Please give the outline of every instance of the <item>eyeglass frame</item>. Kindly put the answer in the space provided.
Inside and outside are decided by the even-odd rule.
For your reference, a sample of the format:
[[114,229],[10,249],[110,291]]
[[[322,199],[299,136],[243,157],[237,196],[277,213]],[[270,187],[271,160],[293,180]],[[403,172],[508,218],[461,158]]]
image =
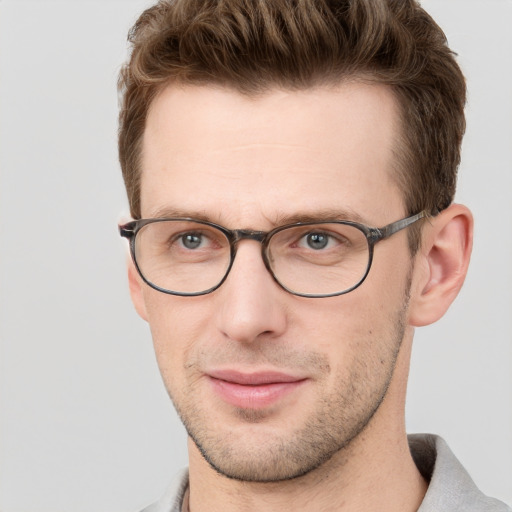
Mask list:
[[[375,244],[390,237],[396,233],[410,226],[419,220],[429,216],[428,211],[424,210],[417,214],[403,218],[379,228],[371,227],[361,223],[345,220],[324,220],[292,223],[277,227],[269,231],[262,231],[247,229],[239,229],[231,230],[213,222],[184,217],[152,218],[134,220],[118,226],[120,236],[126,238],[129,242],[131,258],[139,275],[146,284],[152,288],[163,293],[178,296],[199,296],[211,293],[220,287],[228,277],[236,256],[238,244],[241,240],[254,240],[261,243],[261,255],[266,268],[276,283],[283,289],[292,295],[309,298],[325,298],[343,295],[352,291],[360,286],[365,280],[369,273],[373,261],[374,249]],[[293,291],[281,283],[275,275],[270,265],[266,252],[271,239],[276,233],[289,228],[323,224],[340,224],[354,227],[361,231],[366,237],[368,248],[368,261],[365,272],[359,281],[353,286],[340,292],[325,294],[307,294]],[[148,224],[156,223],[170,221],[193,222],[215,228],[224,234],[230,245],[230,262],[222,279],[214,286],[206,290],[198,292],[179,292],[162,288],[148,280],[141,271],[135,253],[135,242],[137,233]]]

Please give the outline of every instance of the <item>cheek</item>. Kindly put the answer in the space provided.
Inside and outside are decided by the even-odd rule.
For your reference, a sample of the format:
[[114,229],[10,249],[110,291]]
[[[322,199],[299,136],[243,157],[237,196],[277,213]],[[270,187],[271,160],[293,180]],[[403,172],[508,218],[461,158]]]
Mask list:
[[179,376],[183,370],[189,355],[198,339],[205,338],[208,321],[208,315],[200,301],[192,297],[179,297],[165,294],[148,288],[144,294],[144,298],[156,356],[159,367],[166,383],[171,378]]
[[404,311],[407,306],[407,294],[408,280],[402,266],[400,272],[377,272],[371,273],[361,287],[346,295],[312,301],[303,310],[295,308],[295,319],[296,333],[308,343],[313,343],[319,352],[329,355],[333,369],[343,372],[362,359],[372,366],[389,357],[396,347],[397,338],[403,330]]

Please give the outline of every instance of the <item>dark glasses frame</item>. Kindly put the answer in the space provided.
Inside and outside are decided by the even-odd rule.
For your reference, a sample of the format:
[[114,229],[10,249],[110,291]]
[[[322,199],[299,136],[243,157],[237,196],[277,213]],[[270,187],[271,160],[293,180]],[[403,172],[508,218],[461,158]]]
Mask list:
[[[277,227],[269,231],[259,231],[247,229],[239,229],[231,230],[215,223],[191,218],[152,218],[135,220],[118,226],[120,235],[128,240],[132,259],[137,271],[145,283],[154,289],[163,293],[181,296],[197,296],[209,294],[219,288],[227,278],[232,267],[237,250],[238,243],[245,239],[258,241],[262,244],[261,253],[265,266],[277,284],[286,291],[297,296],[312,298],[322,298],[342,295],[354,290],[362,284],[368,275],[373,261],[374,247],[377,243],[408,227],[429,215],[426,210],[419,213],[396,221],[380,228],[371,227],[357,222],[341,220],[325,220],[293,223]],[[276,234],[289,228],[312,225],[321,225],[324,224],[339,224],[355,227],[365,235],[368,245],[368,262],[364,273],[360,280],[353,286],[339,292],[324,294],[311,294],[296,292],[283,285],[275,275],[271,267],[267,254],[267,249],[271,239]],[[206,290],[198,292],[180,292],[162,288],[146,279],[137,262],[135,241],[138,232],[145,226],[149,224],[170,221],[188,221],[214,228],[222,232],[226,237],[230,246],[230,262],[222,279],[214,286]]]

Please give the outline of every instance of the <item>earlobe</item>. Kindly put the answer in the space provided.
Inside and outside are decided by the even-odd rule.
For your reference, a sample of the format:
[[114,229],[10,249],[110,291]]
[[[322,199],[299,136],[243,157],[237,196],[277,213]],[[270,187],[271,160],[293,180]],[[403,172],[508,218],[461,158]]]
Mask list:
[[143,283],[139,275],[131,258],[129,256],[127,259],[127,267],[129,288],[132,301],[136,310],[140,317],[146,321],[148,321],[143,292],[142,287],[143,287]]
[[453,204],[431,220],[430,225],[424,226],[422,245],[416,260],[416,281],[413,285],[409,314],[409,323],[414,326],[421,326],[431,324],[443,316],[461,289],[467,273],[472,248],[473,228],[473,218],[469,209],[462,205]]

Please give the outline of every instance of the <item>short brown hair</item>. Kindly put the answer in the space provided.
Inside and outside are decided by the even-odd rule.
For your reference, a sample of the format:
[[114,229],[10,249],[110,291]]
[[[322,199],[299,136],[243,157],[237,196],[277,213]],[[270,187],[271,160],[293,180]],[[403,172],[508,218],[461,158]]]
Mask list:
[[218,84],[232,88],[244,94],[255,95],[276,87],[297,90],[340,82],[348,78],[389,85],[393,89],[401,109],[402,131],[396,148],[397,166],[396,178],[409,214],[425,210],[433,214],[447,207],[453,200],[462,139],[465,128],[464,108],[466,96],[465,80],[441,29],[415,0],[162,0],[142,14],[130,31],[131,55],[120,74],[119,85],[122,100],[119,133],[119,155],[132,216],[140,218],[140,167],[141,148],[146,119],[151,102],[160,89],[173,80],[183,84]]

